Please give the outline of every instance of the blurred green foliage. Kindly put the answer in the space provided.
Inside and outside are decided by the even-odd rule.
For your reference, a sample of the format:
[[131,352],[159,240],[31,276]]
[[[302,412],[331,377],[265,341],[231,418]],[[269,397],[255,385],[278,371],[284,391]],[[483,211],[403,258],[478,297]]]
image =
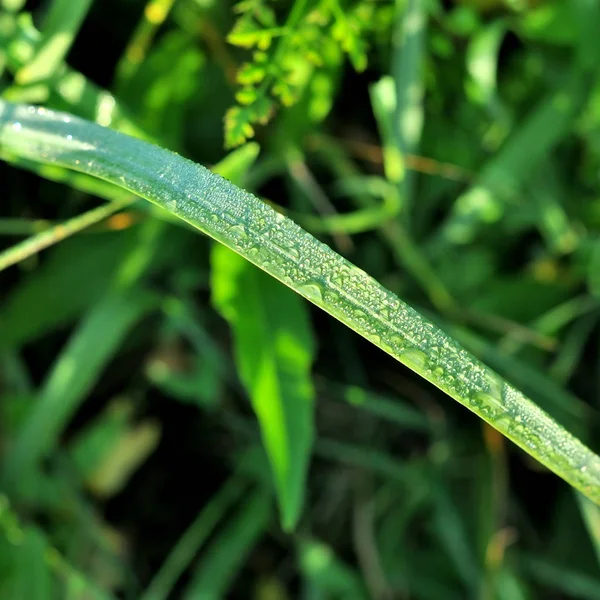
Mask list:
[[[386,356],[211,242],[108,185],[57,168],[0,164],[0,249],[7,249],[34,235],[19,264],[0,273],[0,598],[251,598],[586,599],[600,598],[600,513],[488,428]],[[598,448],[600,273],[600,5],[592,0],[487,1],[387,0],[245,0],[236,4],[212,0],[0,1],[0,90],[4,98],[62,109],[174,149],[260,194],[381,281],[430,317],[589,444]],[[99,222],[88,216],[106,199],[127,207]],[[275,491],[288,526],[300,519],[294,532],[281,529]]]

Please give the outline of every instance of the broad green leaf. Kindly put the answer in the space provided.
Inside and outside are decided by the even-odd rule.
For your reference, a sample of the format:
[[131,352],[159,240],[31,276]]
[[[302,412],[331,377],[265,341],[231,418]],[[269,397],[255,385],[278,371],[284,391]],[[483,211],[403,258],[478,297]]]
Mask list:
[[168,210],[230,248],[306,298],[441,389],[494,427],[595,502],[600,503],[600,458],[546,414],[538,406],[463,348],[453,339],[368,275],[254,196],[198,165],[168,151],[66,114],[0,101],[0,152],[2,156],[12,156],[56,164],[110,181]]
[[269,457],[277,490],[284,528],[292,530],[301,513],[314,435],[313,416],[314,393],[310,376],[314,347],[307,309],[301,298],[225,247],[218,245],[212,249],[212,281],[213,303],[231,325],[234,337],[236,363],[241,378],[248,392],[260,425],[264,444]]

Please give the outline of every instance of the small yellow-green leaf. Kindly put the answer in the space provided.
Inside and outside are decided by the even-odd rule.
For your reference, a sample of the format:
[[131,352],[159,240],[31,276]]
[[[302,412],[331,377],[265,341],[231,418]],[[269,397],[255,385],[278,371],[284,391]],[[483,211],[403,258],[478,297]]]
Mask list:
[[254,135],[254,130],[251,124],[251,113],[249,109],[236,106],[229,109],[225,115],[225,144],[228,149],[242,144]]

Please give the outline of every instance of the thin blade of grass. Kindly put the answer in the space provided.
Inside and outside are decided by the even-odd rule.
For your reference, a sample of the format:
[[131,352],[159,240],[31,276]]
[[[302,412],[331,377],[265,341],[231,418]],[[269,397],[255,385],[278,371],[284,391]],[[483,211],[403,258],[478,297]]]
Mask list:
[[560,593],[565,594],[569,597],[585,600],[600,600],[600,580],[589,575],[568,569],[544,559],[531,556],[523,556],[520,561],[522,568],[532,579],[545,586],[548,591],[552,590]]
[[206,552],[202,557],[197,570],[183,595],[183,600],[196,600],[200,597],[204,600],[215,600],[225,597],[239,569],[248,553],[264,533],[269,521],[270,511],[270,494],[261,487],[248,496],[243,505],[228,521],[224,529],[216,537]]
[[16,75],[17,82],[22,85],[38,81],[43,81],[47,79],[55,72],[66,56],[94,0],[53,0],[48,9],[42,31],[42,39],[33,57]]
[[47,230],[28,239],[0,253],[0,271],[13,265],[74,234],[80,232],[84,229],[105,219],[132,203],[132,199],[128,198],[127,200],[104,205],[52,227]]
[[511,136],[498,153],[482,168],[474,186],[458,199],[444,228],[444,235],[450,243],[465,244],[472,240],[485,224],[495,223],[502,217],[506,209],[519,193],[530,174],[563,138],[571,127],[575,118],[583,106],[589,87],[589,75],[576,72],[556,90],[550,92]]
[[396,9],[398,21],[392,60],[392,71],[395,87],[395,101],[391,118],[393,125],[393,140],[403,166],[401,171],[399,183],[404,203],[404,209],[402,215],[405,219],[409,218],[413,201],[413,182],[415,173],[405,169],[406,155],[416,153],[421,138],[424,116],[423,101],[424,87],[423,80],[424,72],[423,67],[426,48],[425,44],[427,23],[426,1],[420,0],[410,0],[406,2],[398,0]]
[[588,533],[597,558],[598,564],[600,567],[600,508],[582,495],[576,492],[576,498],[581,515]]
[[247,488],[237,475],[233,475],[201,510],[196,518],[179,539],[160,568],[153,577],[148,587],[138,600],[164,600],[168,598],[181,575],[189,566],[200,549],[206,542],[213,531],[234,503],[239,501]]
[[10,549],[11,559],[23,563],[21,568],[14,569],[13,576],[21,580],[16,582],[11,579],[0,581],[0,593],[7,591],[11,595],[2,596],[13,599],[30,600],[47,597],[56,598],[55,589],[50,596],[44,596],[40,589],[47,590],[50,586],[46,571],[51,571],[63,584],[66,595],[60,595],[75,600],[115,600],[111,594],[100,589],[67,561],[55,548],[51,546],[43,533],[35,526],[23,526],[5,496],[0,495],[0,556],[4,546]]
[[142,16],[128,44],[121,57],[116,69],[116,80],[121,84],[131,79],[146,56],[149,47],[158,29],[165,21],[173,7],[175,0],[150,0],[146,5]]
[[61,432],[101,374],[103,368],[120,346],[132,325],[142,317],[155,302],[153,295],[136,290],[135,292],[110,294],[93,308],[70,339],[41,388],[36,404],[31,408],[29,417],[19,433],[5,461],[3,478],[6,489],[17,489],[20,481],[57,442]]

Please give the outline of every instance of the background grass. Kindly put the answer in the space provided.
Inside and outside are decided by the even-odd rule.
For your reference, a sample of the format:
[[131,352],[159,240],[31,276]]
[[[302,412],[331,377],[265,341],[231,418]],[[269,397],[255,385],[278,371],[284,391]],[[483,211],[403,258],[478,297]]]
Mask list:
[[[251,273],[237,274],[235,260],[180,224],[105,185],[59,169],[0,165],[0,243],[4,249],[43,230],[51,247],[0,273],[0,390],[2,474],[0,505],[0,597],[15,598],[485,598],[599,598],[599,512],[452,401],[331,319]],[[598,321],[600,317],[600,150],[599,9],[589,0],[554,2],[252,2],[240,14],[228,3],[208,0],[68,2],[3,0],[0,21],[2,97],[64,109],[171,148],[203,164],[214,165],[269,200],[286,201],[281,208],[440,325],[598,451]],[[315,443],[299,526],[294,534],[281,531],[270,473],[251,405],[285,402],[287,389],[315,399]],[[128,208],[68,237],[55,223],[72,222],[100,206],[100,199],[117,200]],[[242,356],[252,355],[252,340],[290,388],[273,386],[270,378],[250,381]],[[252,133],[261,148],[242,149],[245,160],[232,166],[225,149]],[[288,322],[295,353],[277,343],[279,330]],[[239,275],[252,280],[250,297],[231,286]],[[289,315],[281,324],[263,316]]]

